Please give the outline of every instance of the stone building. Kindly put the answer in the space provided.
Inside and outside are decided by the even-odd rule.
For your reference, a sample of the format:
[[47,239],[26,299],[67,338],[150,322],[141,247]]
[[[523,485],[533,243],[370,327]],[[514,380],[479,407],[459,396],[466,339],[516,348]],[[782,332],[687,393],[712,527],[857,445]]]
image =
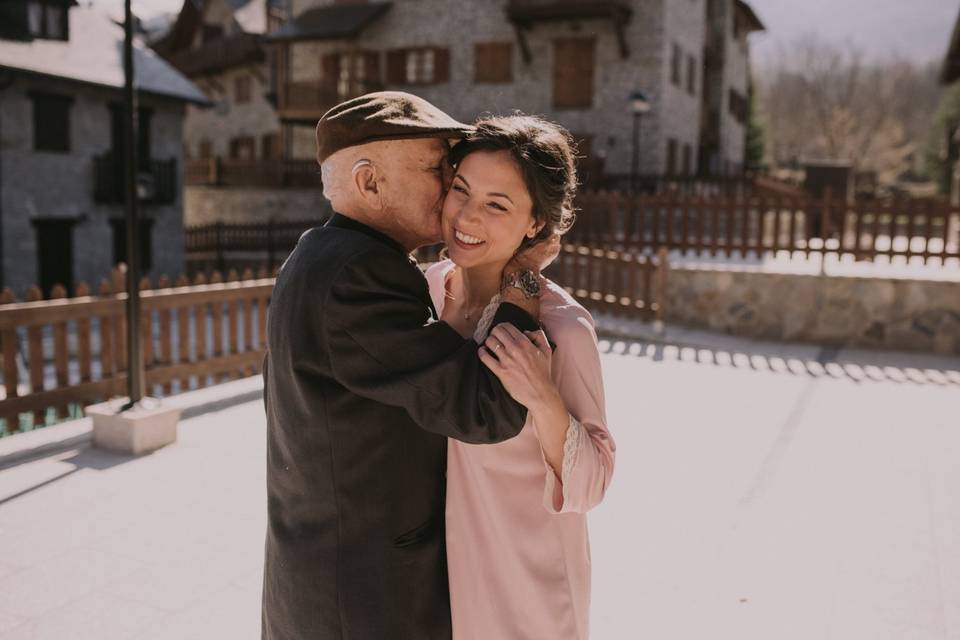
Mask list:
[[[93,286],[126,256],[123,198],[124,165],[118,161],[122,153],[123,29],[94,8],[73,6],[71,0],[11,0],[0,5],[0,282],[22,295],[26,288],[37,283],[47,294],[54,283],[63,283],[70,291],[82,279]],[[134,50],[139,105],[138,162],[136,169],[143,221],[140,242],[144,272],[156,278],[160,273],[177,274],[184,268],[181,174],[182,124],[186,104],[206,102],[204,96],[188,80],[139,43]]]
[[209,98],[213,107],[188,106],[184,126],[184,146],[186,154],[185,222],[188,226],[222,222],[247,222],[322,217],[329,208],[319,188],[318,170],[311,157],[298,160],[285,148],[276,107],[278,74],[274,49],[267,44],[265,34],[280,27],[285,15],[281,6],[271,0],[186,0],[169,33],[151,45],[155,51],[192,80]]
[[609,174],[629,173],[634,141],[628,95],[638,89],[647,95],[653,107],[641,122],[640,174],[734,173],[743,165],[745,100],[748,71],[747,34],[763,26],[743,0],[473,0],[465,3],[446,0],[396,0],[392,2],[328,0],[290,0],[290,20],[269,38],[277,45],[277,110],[282,124],[281,145],[288,158],[310,158],[313,152],[313,126],[325,110],[340,100],[378,88],[411,90],[458,117],[468,121],[484,113],[503,114],[515,110],[544,115],[566,125],[581,142],[582,152]]

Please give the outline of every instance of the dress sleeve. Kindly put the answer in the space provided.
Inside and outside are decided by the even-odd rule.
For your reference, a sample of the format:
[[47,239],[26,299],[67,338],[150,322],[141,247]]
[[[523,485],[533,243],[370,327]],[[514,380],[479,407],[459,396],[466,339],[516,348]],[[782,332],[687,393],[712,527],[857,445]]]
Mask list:
[[585,513],[601,502],[612,478],[616,447],[606,425],[605,406],[602,375],[596,337],[591,320],[587,316],[564,320],[551,336],[557,346],[553,356],[553,378],[570,415],[565,441],[561,477],[557,478],[554,471],[544,457],[545,479],[543,504],[549,513]]
[[323,327],[333,376],[338,382],[358,396],[405,409],[414,421],[425,430],[471,443],[494,443],[516,436],[526,420],[526,409],[513,400],[494,374],[479,361],[476,343],[461,337],[456,331],[433,315],[426,280],[417,270],[394,251],[372,251],[356,256],[342,268],[323,305],[317,305],[323,315],[315,320]]

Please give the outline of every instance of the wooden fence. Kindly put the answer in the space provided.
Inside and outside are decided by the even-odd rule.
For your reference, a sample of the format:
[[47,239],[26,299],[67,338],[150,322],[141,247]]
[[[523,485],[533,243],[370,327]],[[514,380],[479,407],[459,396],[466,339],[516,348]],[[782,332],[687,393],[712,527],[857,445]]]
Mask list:
[[667,252],[663,249],[655,256],[628,253],[571,244],[564,244],[556,261],[547,270],[546,275],[562,286],[582,304],[593,312],[602,312],[645,321],[660,320],[664,318],[668,265]]
[[661,248],[697,255],[764,255],[809,256],[813,254],[832,254],[852,257],[857,260],[873,260],[878,257],[912,259],[953,264],[960,256],[960,208],[938,201],[864,201],[844,202],[827,197],[822,199],[770,198],[692,198],[668,195],[631,197],[617,192],[584,193],[578,201],[578,221],[569,234],[569,240],[579,244],[614,248],[630,252],[653,252]]
[[[82,416],[82,406],[126,393],[126,340],[124,272],[117,268],[110,282],[104,280],[94,296],[85,282],[77,286],[77,297],[67,299],[63,286],[54,287],[50,300],[41,300],[40,290],[32,287],[23,302],[17,302],[8,288],[0,297],[0,348],[2,380],[0,414],[6,433],[42,426],[62,418]],[[154,290],[148,280],[141,281],[143,350],[148,394],[165,395],[259,372],[265,347],[266,313],[275,280],[263,270],[255,277],[249,268],[239,277],[233,269],[224,281],[217,271],[208,282],[202,273],[191,283],[182,275],[173,285],[163,276]],[[663,319],[667,264],[665,249],[657,257],[628,254],[567,244],[547,274],[592,310],[645,320]]]
[[[294,247],[300,236],[308,229],[323,224],[324,220],[315,218],[293,221],[277,221],[271,220],[261,223],[216,223],[185,228],[185,247],[188,263],[209,265],[222,272],[233,262],[248,264],[259,262],[270,271],[280,264]],[[259,258],[250,254],[260,254]]]
[[214,157],[188,160],[185,164],[184,179],[187,186],[248,187],[265,187],[320,188],[321,184],[319,167],[315,160],[254,159],[250,160]]
[[[84,282],[77,286],[77,297],[67,299],[64,287],[56,285],[49,300],[42,300],[38,288],[29,289],[24,302],[16,302],[9,288],[0,297],[0,347],[4,395],[0,401],[0,413],[6,432],[43,425],[53,419],[79,415],[83,405],[126,393],[126,336],[124,272],[118,267],[111,280],[102,282],[95,296]],[[259,372],[265,345],[266,310],[274,282],[263,270],[255,277],[249,269],[240,276],[232,270],[225,280],[216,271],[209,282],[202,273],[191,283],[182,275],[172,286],[168,278],[162,276],[154,290],[147,279],[141,281],[143,350],[148,394],[168,395],[175,389],[185,390]]]

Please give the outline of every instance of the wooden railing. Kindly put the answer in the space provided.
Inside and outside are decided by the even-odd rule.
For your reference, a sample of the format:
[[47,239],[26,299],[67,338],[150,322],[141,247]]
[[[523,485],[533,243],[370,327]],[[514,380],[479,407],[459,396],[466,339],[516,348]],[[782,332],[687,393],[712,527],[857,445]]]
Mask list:
[[[210,264],[222,272],[229,263],[239,261],[246,264],[261,263],[269,270],[280,263],[295,246],[298,239],[306,230],[323,224],[325,220],[320,218],[292,221],[280,221],[268,220],[263,223],[218,223],[188,227],[185,231],[185,247],[188,263]],[[251,253],[261,254],[261,260],[257,260]]]
[[663,320],[664,316],[668,271],[669,267],[666,249],[660,250],[656,256],[640,255],[570,244],[564,244],[555,263],[548,268],[546,275],[562,286],[588,309],[646,321]]
[[282,117],[292,119],[317,118],[331,108],[343,101],[374,91],[383,90],[382,83],[370,81],[355,80],[345,83],[337,81],[290,81],[280,85],[278,111]]
[[[124,272],[118,267],[111,280],[102,282],[95,296],[85,282],[77,286],[77,297],[66,299],[64,288],[58,285],[52,291],[50,300],[42,300],[38,288],[29,289],[24,302],[17,302],[9,288],[0,296],[0,347],[4,395],[0,401],[0,417],[8,434],[21,428],[35,428],[58,418],[80,415],[84,405],[124,393],[126,385],[126,336]],[[249,269],[240,278],[234,270],[224,280],[216,271],[209,282],[202,273],[191,284],[183,275],[172,284],[164,275],[153,289],[146,278],[141,282],[142,314],[141,332],[148,394],[168,395],[174,390],[185,390],[259,372],[265,345],[266,312],[274,281],[264,271],[255,277]]]
[[693,255],[785,256],[798,257],[820,254],[851,256],[857,260],[871,260],[881,257],[953,264],[960,258],[960,208],[938,201],[864,201],[844,202],[830,198],[691,198],[680,195],[630,196],[614,192],[582,193],[578,200],[578,221],[567,237],[571,242],[643,253],[665,248]]
[[237,35],[208,42],[196,47],[177,52],[167,58],[168,62],[189,78],[204,74],[210,74],[245,63],[255,64],[265,61],[266,57],[263,42],[263,35],[243,33]]
[[245,160],[216,158],[193,159],[186,162],[185,183],[191,186],[259,187],[276,188],[280,187],[303,188],[322,188],[319,168],[315,160]]

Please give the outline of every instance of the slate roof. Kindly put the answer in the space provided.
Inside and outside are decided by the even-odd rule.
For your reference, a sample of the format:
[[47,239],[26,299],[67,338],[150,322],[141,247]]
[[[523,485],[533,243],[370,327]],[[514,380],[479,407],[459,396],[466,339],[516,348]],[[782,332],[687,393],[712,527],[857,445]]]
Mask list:
[[277,32],[268,37],[273,40],[315,40],[345,38],[353,37],[359,34],[365,27],[374,22],[387,12],[392,6],[392,2],[379,2],[375,3],[331,5],[309,9],[287,23]]
[[[0,67],[56,77],[113,88],[122,88],[124,84],[123,57],[123,28],[112,21],[108,15],[93,7],[77,6],[69,10],[69,41],[38,39],[27,41],[0,40]],[[190,81],[141,42],[134,40],[135,87],[140,90],[200,104],[208,104],[206,96]]]

